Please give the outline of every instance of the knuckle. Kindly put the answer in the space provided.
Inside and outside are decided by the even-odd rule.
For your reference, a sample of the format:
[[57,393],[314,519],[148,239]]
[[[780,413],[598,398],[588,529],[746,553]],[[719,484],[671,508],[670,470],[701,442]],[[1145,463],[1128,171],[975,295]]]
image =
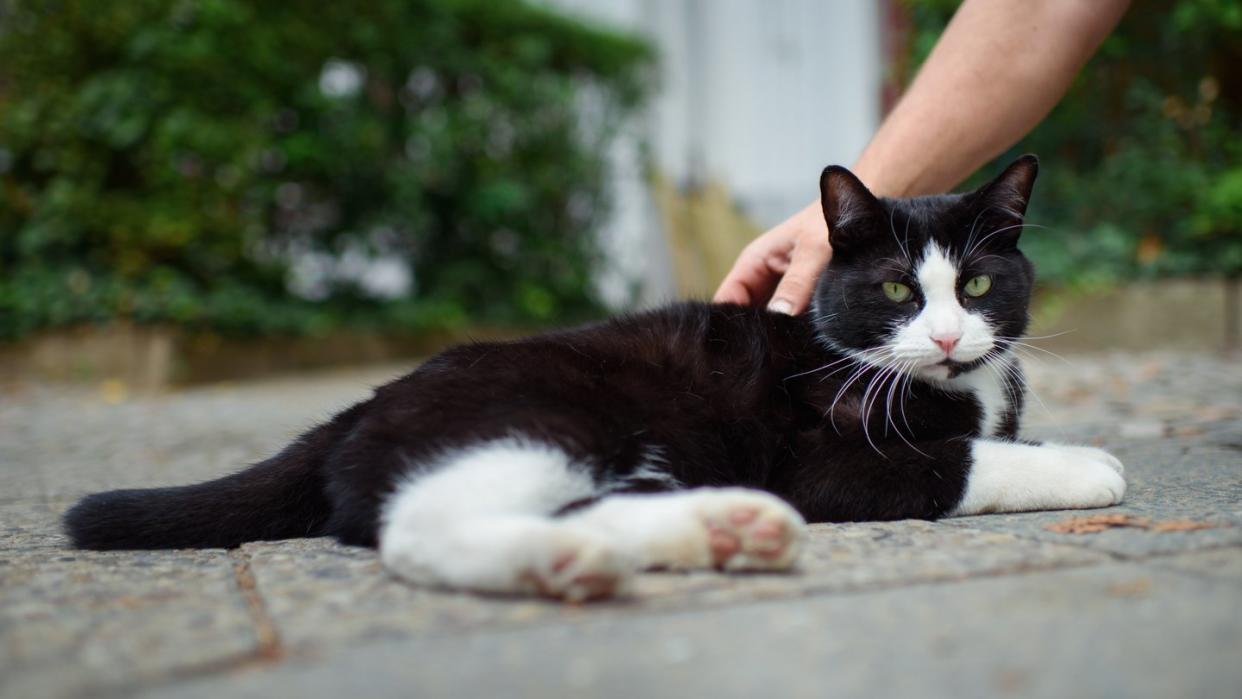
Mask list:
[[818,236],[808,236],[798,241],[798,248],[807,252],[823,256],[830,254],[831,250],[830,244],[826,237],[822,238]]
[[777,293],[779,295],[783,293],[798,296],[802,296],[809,292],[811,287],[810,280],[800,275],[791,274],[787,274],[783,279],[778,288]]

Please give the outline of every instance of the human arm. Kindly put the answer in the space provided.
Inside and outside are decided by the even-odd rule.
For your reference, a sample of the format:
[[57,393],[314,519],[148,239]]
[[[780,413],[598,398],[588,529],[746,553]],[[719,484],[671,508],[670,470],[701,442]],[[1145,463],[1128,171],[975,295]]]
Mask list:
[[[1130,0],[964,0],[904,96],[883,123],[852,169],[877,196],[915,196],[946,191],[1029,132],[1057,103],[1079,71],[1127,10]],[[806,309],[820,272],[831,258],[827,227],[817,200],[751,242],[743,251],[715,295],[714,301],[757,305],[767,302],[769,309],[797,314]]]

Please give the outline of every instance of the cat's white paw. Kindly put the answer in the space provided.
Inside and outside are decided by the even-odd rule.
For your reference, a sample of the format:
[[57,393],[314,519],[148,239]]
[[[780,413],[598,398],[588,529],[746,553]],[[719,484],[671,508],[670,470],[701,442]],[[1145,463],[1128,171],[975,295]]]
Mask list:
[[1125,470],[1122,462],[1117,458],[1108,452],[1098,448],[1081,446],[1054,445],[1058,448],[1078,455],[1087,458],[1102,462],[1109,466],[1120,475],[1124,475]]
[[596,531],[615,543],[643,568],[652,569],[784,570],[795,564],[805,535],[806,523],[793,507],[773,494],[746,488],[700,488],[669,493],[614,495],[574,516],[575,523]]
[[576,602],[609,597],[619,592],[638,567],[632,558],[625,555],[609,538],[567,522],[525,517],[499,517],[467,521],[436,529],[425,528],[409,530],[388,526],[380,542],[380,556],[386,568],[407,581],[419,584],[489,593],[538,595]]
[[1123,477],[1108,464],[1092,460],[1089,466],[1084,464],[1083,471],[1078,478],[1072,480],[1068,488],[1066,507],[1087,509],[1112,506],[1122,502],[1126,491],[1126,483]]
[[708,559],[713,567],[728,570],[782,570],[791,568],[800,552],[805,532],[805,522],[797,511],[781,499],[761,491],[735,488],[705,490],[696,494],[691,506],[707,548]]
[[532,560],[517,575],[524,592],[576,602],[612,597],[623,589],[635,566],[608,541],[594,533],[579,531],[571,526],[558,527],[552,536],[541,542],[533,542]]
[[[763,491],[743,488],[705,488],[644,500],[631,500],[631,508],[647,509],[653,525],[640,540],[635,541],[647,566],[686,570],[713,568],[723,570],[783,570],[793,565],[799,553],[806,526],[800,515],[783,500]],[[643,514],[641,509],[631,509],[630,519]]]
[[1101,450],[1085,447],[1067,447],[1053,444],[1035,445],[983,439],[974,441],[966,490],[951,516],[1004,512],[1067,509],[1084,509],[1106,507],[1120,503],[1125,495],[1126,483],[1122,475],[1120,462]]
[[782,570],[791,567],[800,551],[806,523],[796,510],[779,498],[763,491],[740,488],[702,488],[694,490],[642,495],[630,494],[608,497],[574,517],[573,521],[603,534],[629,554],[642,567],[656,569]]
[[1088,447],[1073,447],[1047,445],[1046,449],[1057,450],[1059,457],[1058,469],[1064,484],[1060,493],[1064,500],[1063,507],[1068,508],[1086,509],[1113,506],[1123,501],[1127,485],[1122,475],[1123,467],[1120,461],[1101,450]]

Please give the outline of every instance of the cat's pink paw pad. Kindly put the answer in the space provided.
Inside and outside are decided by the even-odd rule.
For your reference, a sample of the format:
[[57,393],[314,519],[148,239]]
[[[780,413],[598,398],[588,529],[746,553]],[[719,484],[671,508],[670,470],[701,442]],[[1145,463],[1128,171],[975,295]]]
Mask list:
[[522,576],[529,589],[539,595],[576,603],[608,598],[614,596],[624,587],[631,569],[611,548],[594,543],[583,542],[577,546],[554,553],[544,565],[537,565]]
[[758,491],[728,489],[705,496],[700,505],[700,512],[709,533],[708,540],[714,566],[726,570],[779,570],[791,567],[800,551],[805,522],[796,511],[778,498]]
[[730,532],[714,528],[709,524],[709,544],[714,562],[718,567],[738,552],[741,547],[741,541],[736,535]]
[[760,514],[759,508],[755,507],[738,507],[730,512],[729,517],[729,521],[735,525],[745,525],[754,521]]

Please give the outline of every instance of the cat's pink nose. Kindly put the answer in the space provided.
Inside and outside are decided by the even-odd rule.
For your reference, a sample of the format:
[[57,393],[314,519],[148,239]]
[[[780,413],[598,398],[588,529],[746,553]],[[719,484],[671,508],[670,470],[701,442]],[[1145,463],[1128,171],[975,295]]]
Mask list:
[[943,334],[930,336],[933,342],[943,350],[946,355],[950,354],[958,342],[961,336],[960,334]]

